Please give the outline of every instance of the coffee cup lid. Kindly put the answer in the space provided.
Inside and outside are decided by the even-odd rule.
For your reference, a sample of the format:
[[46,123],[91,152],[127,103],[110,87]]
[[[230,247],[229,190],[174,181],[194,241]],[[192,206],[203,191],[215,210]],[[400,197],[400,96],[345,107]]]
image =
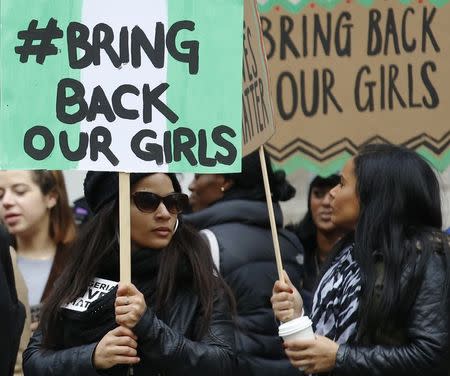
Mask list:
[[308,316],[303,316],[298,318],[297,318],[282,324],[279,327],[279,336],[284,337],[303,330],[311,326],[312,326],[312,322]]

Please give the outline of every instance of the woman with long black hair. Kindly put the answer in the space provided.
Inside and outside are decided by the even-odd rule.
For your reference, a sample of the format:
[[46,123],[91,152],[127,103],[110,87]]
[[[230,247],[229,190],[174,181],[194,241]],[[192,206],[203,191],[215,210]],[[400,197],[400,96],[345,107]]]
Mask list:
[[[306,373],[332,372],[337,375],[447,375],[449,370],[449,272],[450,258],[448,237],[443,234],[439,183],[433,171],[425,160],[411,150],[391,145],[369,145],[346,164],[342,172],[340,184],[331,190],[332,222],[347,231],[347,235],[337,246],[330,266],[323,276],[315,295],[312,317],[317,336],[315,340],[284,342],[285,350],[293,365],[304,368]],[[291,295],[280,281],[275,283],[272,304],[277,317],[283,317],[286,310],[293,309]]]
[[85,182],[85,196],[94,215],[90,222],[84,226],[73,247],[74,256],[44,307],[40,328],[33,337],[24,355],[25,373],[29,375],[128,375],[131,365],[135,375],[228,375],[232,373],[234,361],[234,336],[231,315],[233,302],[225,285],[215,269],[208,247],[197,232],[182,222],[179,216],[188,198],[183,194],[175,175],[162,173],[148,174],[131,174],[131,230],[132,252],[132,284],[121,284],[114,286],[119,279],[118,190],[118,178],[116,173],[88,172]]

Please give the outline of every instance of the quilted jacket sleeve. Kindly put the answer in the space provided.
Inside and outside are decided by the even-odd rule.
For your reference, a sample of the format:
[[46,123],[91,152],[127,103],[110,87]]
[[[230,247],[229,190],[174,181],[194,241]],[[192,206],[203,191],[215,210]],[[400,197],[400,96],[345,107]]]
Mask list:
[[42,334],[38,329],[32,337],[27,348],[23,354],[23,363],[24,375],[41,376],[54,376],[58,375],[71,376],[96,376],[100,375],[96,371],[92,363],[92,356],[97,343],[61,350],[51,351],[53,350],[42,349],[41,345],[42,341]]
[[154,364],[167,375],[210,375],[219,376],[232,375],[235,361],[234,326],[226,303],[223,298],[216,296],[210,327],[207,334],[199,341],[193,341],[172,329],[156,317],[152,310],[148,309],[137,325],[134,330],[139,339],[139,346],[143,355],[150,364]]

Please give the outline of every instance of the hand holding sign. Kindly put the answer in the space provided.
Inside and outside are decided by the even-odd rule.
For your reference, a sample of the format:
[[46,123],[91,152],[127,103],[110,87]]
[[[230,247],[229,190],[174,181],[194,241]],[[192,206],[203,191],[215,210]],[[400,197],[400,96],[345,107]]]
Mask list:
[[93,364],[96,369],[108,369],[119,364],[136,364],[141,360],[137,356],[137,338],[131,330],[124,327],[117,327],[106,334],[99,342],[94,352],[93,359]]
[[146,310],[147,306],[143,294],[131,283],[119,283],[115,305],[116,321],[118,325],[122,325],[130,329],[134,328],[141,318]]
[[272,308],[278,321],[286,322],[292,320],[301,316],[303,308],[303,301],[301,296],[296,288],[291,282],[287,273],[283,270],[284,281],[278,280],[275,283],[273,288],[271,300]]

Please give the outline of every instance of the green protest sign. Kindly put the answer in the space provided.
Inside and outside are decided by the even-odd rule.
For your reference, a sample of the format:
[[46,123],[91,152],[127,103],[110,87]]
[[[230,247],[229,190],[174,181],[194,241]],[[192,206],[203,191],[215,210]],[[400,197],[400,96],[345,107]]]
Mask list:
[[242,114],[242,48],[243,0],[161,0],[124,2],[117,0],[72,0],[68,1],[46,0],[2,0],[1,5],[1,48],[0,169],[34,169],[38,168],[123,171],[218,172],[235,172],[240,170]]

